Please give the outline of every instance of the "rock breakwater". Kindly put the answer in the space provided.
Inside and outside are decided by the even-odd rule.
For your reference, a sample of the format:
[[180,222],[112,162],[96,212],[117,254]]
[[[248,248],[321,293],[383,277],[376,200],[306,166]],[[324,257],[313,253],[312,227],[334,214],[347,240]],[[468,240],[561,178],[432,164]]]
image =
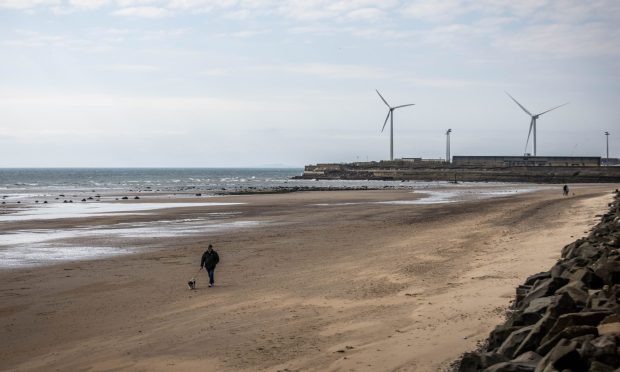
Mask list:
[[532,275],[516,289],[516,295],[505,323],[496,327],[479,351],[465,353],[457,364],[457,370],[461,372],[480,371],[494,372],[523,371],[541,372],[554,371],[614,371],[620,367],[620,306],[618,300],[620,296],[620,193],[616,189],[614,201],[609,205],[609,212],[602,216],[600,223],[594,227],[587,237],[578,240],[564,247],[559,261],[548,271]]

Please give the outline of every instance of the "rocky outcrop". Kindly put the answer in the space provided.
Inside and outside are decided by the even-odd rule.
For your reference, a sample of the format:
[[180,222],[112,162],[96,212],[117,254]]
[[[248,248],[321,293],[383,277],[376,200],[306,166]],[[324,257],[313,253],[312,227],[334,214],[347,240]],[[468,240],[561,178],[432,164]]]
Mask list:
[[618,300],[620,296],[620,192],[616,191],[616,195],[608,213],[602,216],[601,222],[593,228],[589,235],[570,244],[562,249],[561,259],[548,271],[530,276],[516,291],[516,296],[506,322],[493,329],[482,350],[464,354],[458,364],[457,370],[461,372],[480,371],[525,371],[537,372],[560,371],[613,371],[620,368],[620,306]]

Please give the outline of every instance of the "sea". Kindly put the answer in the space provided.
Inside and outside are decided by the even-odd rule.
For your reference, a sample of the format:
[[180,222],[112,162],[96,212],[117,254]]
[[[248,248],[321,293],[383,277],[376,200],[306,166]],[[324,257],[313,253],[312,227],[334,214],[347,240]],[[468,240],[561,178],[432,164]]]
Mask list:
[[286,187],[327,187],[344,188],[397,186],[402,182],[396,181],[334,180],[295,180],[291,178],[303,174],[303,168],[38,168],[0,168],[0,193],[8,194],[23,193],[27,194],[63,191],[85,191],[94,190],[98,192],[141,191],[168,192],[194,190],[198,192],[213,193],[224,191],[236,191],[267,190]]
[[122,190],[154,188],[164,191],[170,191],[190,187],[195,187],[204,190],[220,190],[224,188],[237,189],[252,187],[268,188],[288,183],[290,178],[303,172],[303,169],[293,168],[5,168],[0,170],[0,190],[77,190],[99,189],[104,190]]
[[[167,238],[172,238],[257,228],[270,224],[270,220],[257,220],[243,214],[245,202],[232,202],[219,196],[232,193],[302,188],[323,189],[404,189],[420,195],[386,202],[367,202],[369,209],[379,204],[398,206],[402,205],[450,203],[511,195],[542,188],[536,185],[492,183],[461,183],[456,185],[445,182],[353,180],[331,180],[291,179],[304,171],[300,168],[11,168],[0,169],[0,270],[9,270],[74,261],[92,260],[165,248],[161,243]],[[159,209],[199,207],[201,212],[194,218],[166,219]],[[113,219],[102,219],[102,225],[82,224],[81,219],[104,216],[125,216],[134,215],[133,222],[117,222]],[[346,203],[316,203],[312,208],[332,208]],[[69,224],[61,223],[69,218]]]

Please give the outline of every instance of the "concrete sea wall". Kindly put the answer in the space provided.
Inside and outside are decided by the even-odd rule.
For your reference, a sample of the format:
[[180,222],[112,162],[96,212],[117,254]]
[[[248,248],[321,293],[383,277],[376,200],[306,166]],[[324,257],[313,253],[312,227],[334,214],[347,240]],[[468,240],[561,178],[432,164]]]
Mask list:
[[391,162],[335,164],[319,164],[306,166],[303,175],[295,177],[301,179],[338,179],[361,180],[405,180],[491,182],[523,182],[546,183],[591,183],[620,182],[620,167],[568,166],[508,167],[483,168],[475,167],[454,166],[449,164],[417,164],[400,161]]

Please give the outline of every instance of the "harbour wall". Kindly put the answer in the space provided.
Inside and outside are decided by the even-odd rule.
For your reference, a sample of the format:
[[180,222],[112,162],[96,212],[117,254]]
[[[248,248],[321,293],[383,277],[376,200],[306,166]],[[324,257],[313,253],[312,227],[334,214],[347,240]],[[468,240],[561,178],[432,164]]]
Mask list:
[[507,182],[560,183],[607,183],[620,182],[620,167],[582,166],[520,166],[486,167],[466,166],[435,162],[419,163],[395,160],[397,161],[368,162],[337,164],[319,164],[306,166],[302,175],[294,177],[298,179],[335,179],[358,180],[409,180],[432,181]]

